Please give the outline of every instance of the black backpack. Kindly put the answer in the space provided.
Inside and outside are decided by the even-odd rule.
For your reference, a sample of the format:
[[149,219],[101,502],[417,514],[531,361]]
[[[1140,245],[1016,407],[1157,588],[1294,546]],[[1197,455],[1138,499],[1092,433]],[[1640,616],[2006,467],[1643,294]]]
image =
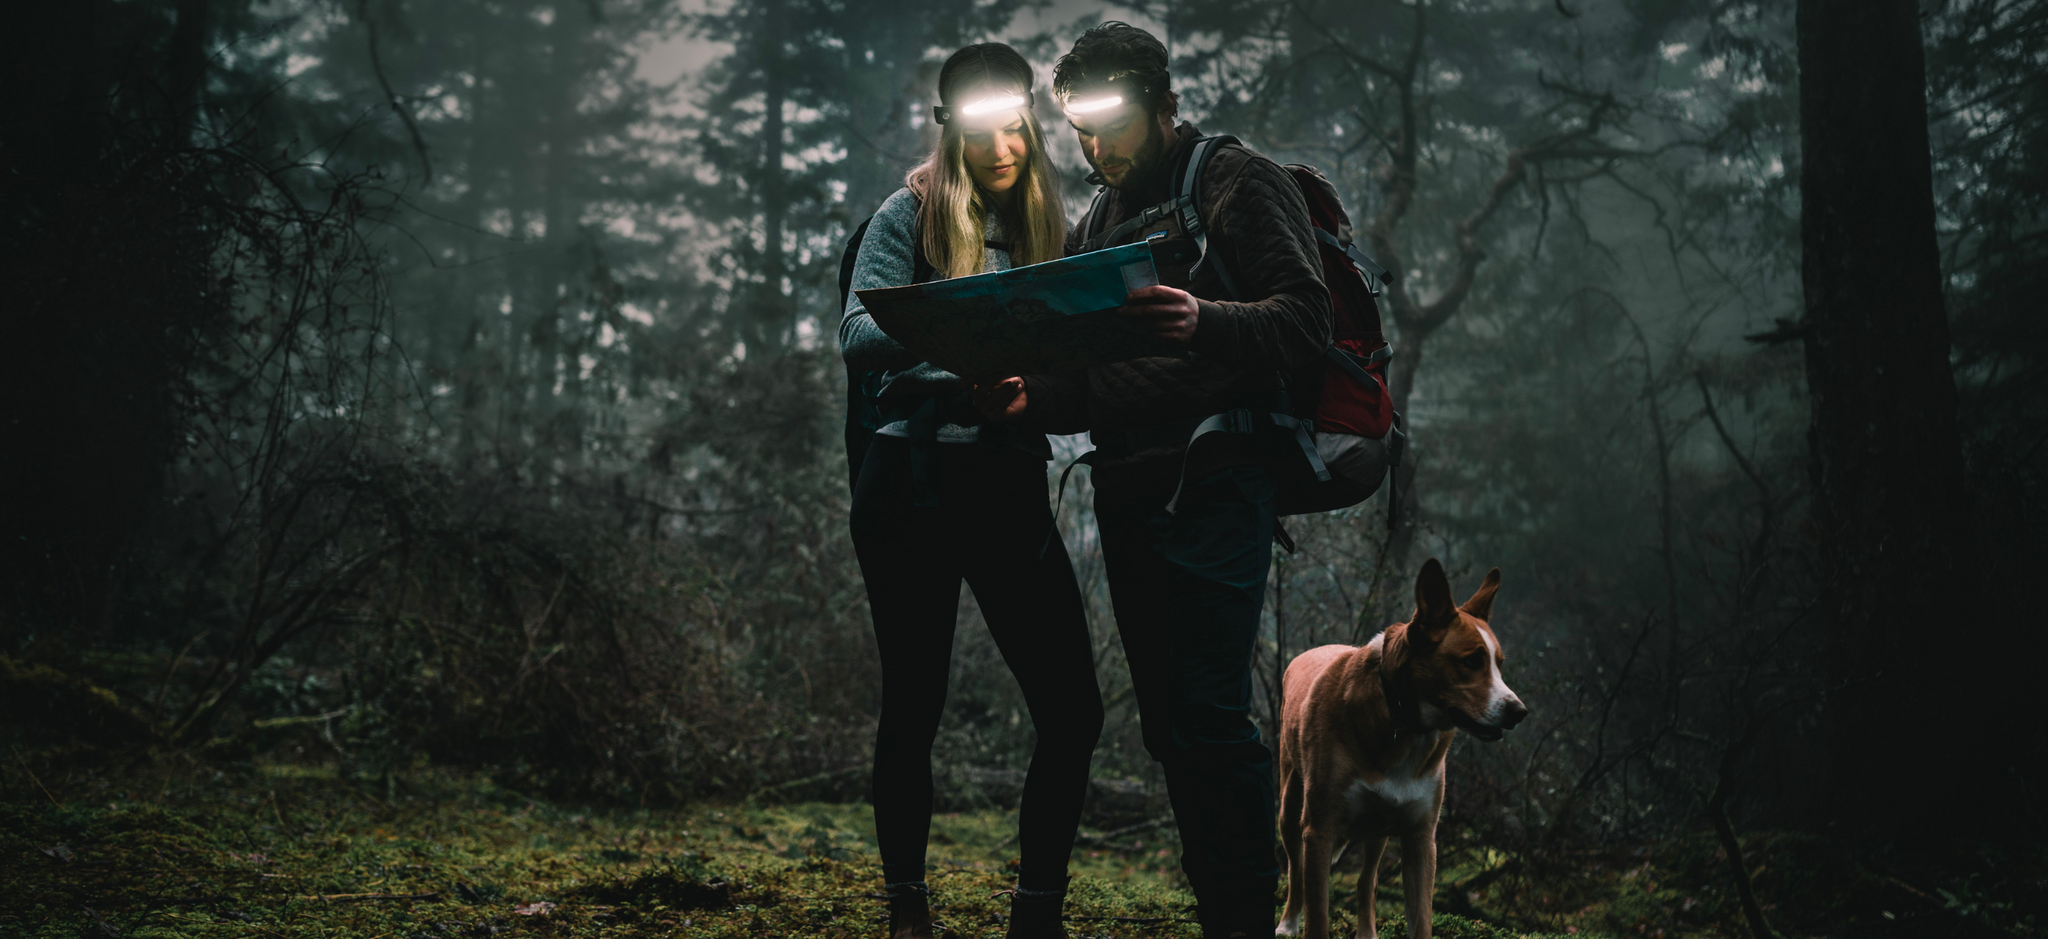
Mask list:
[[[861,469],[875,432],[882,426],[880,397],[882,372],[855,370],[847,366],[847,411],[844,434],[848,465],[850,495],[857,484]],[[872,216],[861,222],[847,239],[842,255],[838,284],[843,315],[852,293],[851,286],[858,255],[866,233],[872,220]],[[936,271],[925,256],[921,240],[915,242],[913,266],[913,284],[931,280]]]

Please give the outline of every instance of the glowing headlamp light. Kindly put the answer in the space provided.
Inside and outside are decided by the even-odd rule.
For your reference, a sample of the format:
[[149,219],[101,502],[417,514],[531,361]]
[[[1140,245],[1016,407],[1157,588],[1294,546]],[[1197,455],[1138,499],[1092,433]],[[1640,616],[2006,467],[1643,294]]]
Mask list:
[[933,106],[934,122],[942,125],[951,123],[954,117],[977,117],[1011,110],[1028,109],[1034,104],[1035,96],[1030,90],[1020,93],[1006,93],[987,96],[961,107]]
[[1012,94],[982,99],[962,108],[959,112],[964,116],[975,116],[998,110],[1014,110],[1025,106],[1030,101],[1023,95]]
[[1110,95],[1081,101],[1071,102],[1065,106],[1065,111],[1070,114],[1084,114],[1104,110],[1121,104],[1124,98],[1120,95]]

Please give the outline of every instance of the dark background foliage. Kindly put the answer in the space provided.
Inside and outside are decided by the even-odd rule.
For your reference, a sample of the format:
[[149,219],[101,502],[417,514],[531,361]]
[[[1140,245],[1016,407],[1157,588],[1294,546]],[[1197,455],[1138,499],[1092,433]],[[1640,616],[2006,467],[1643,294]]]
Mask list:
[[[1,260],[10,312],[4,355],[5,549],[0,655],[101,684],[162,745],[337,765],[376,780],[428,762],[480,767],[515,785],[636,803],[761,793],[859,799],[878,689],[864,596],[847,538],[835,278],[842,242],[932,141],[923,110],[946,49],[1003,36],[1046,67],[1080,26],[1114,15],[1151,25],[1172,43],[1185,118],[1327,172],[1346,198],[1362,245],[1396,273],[1383,304],[1398,353],[1394,384],[1415,436],[1392,527],[1383,501],[1289,523],[1303,550],[1276,563],[1258,664],[1262,720],[1278,706],[1272,675],[1304,647],[1362,640],[1408,613],[1411,577],[1424,557],[1443,557],[1461,590],[1498,564],[1507,579],[1496,623],[1535,717],[1506,744],[1457,748],[1449,813],[1459,834],[1533,862],[1710,828],[1825,830],[1843,784],[1826,757],[1839,630],[1820,601],[1844,586],[1814,518],[1809,374],[1801,357],[1801,131],[1798,38],[1788,4],[1633,0],[1470,4],[1178,0],[1117,5],[821,0],[509,2],[98,0],[52,6],[39,28],[8,31]],[[1956,592],[2001,597],[2042,570],[2048,390],[2041,302],[2048,186],[2047,7],[2013,0],[1952,0],[1921,5],[1933,198],[1968,513],[1982,580]],[[966,595],[939,761],[964,805],[988,772],[1021,770],[1032,738],[1021,701]],[[1109,723],[1097,775],[1149,781],[1091,527],[1082,473],[1061,519],[1088,594]],[[1911,635],[2017,682],[2029,647],[1999,604],[1964,600]],[[1052,141],[1077,213],[1089,193],[1070,138]],[[1986,810],[2038,831],[2040,804],[2018,798]],[[2034,721],[1962,706],[1957,722]],[[1928,442],[1904,433],[1894,458],[1914,461]]]

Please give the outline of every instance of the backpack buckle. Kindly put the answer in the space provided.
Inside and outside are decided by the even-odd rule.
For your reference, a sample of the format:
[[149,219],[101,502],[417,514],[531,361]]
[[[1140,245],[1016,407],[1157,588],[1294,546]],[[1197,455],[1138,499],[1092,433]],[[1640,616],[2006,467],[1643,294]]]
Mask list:
[[1256,428],[1253,412],[1248,409],[1239,408],[1225,412],[1223,430],[1228,433],[1239,435],[1250,435],[1254,433]]

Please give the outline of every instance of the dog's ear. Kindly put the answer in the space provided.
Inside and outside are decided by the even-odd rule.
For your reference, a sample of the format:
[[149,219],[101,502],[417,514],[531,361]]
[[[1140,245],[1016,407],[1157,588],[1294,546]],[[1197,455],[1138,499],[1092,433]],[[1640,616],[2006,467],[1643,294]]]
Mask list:
[[1456,620],[1456,609],[1446,574],[1437,559],[1431,557],[1421,569],[1416,584],[1416,609],[1410,632],[1410,641],[1420,641],[1432,645],[1442,640],[1447,633],[1450,624]]
[[1500,584],[1500,570],[1496,567],[1489,571],[1479,589],[1459,608],[1465,613],[1483,621],[1489,620],[1491,607]]

